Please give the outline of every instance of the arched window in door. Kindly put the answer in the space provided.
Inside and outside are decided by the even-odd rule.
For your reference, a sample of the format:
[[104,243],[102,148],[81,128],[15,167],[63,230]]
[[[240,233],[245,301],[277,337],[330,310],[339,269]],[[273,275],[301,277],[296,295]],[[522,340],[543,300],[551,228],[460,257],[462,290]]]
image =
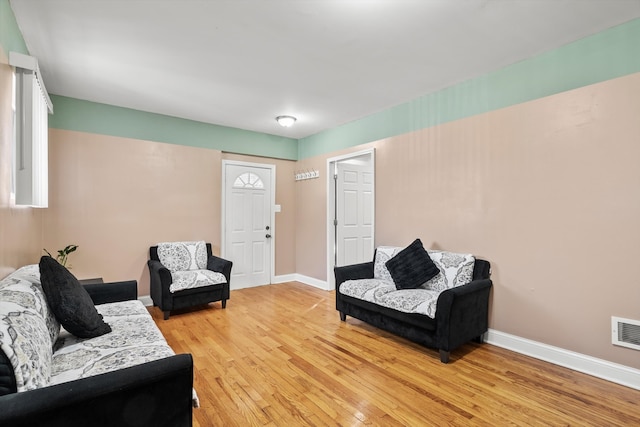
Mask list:
[[235,180],[233,186],[234,188],[255,189],[264,189],[264,184],[260,177],[253,173],[249,172],[245,172],[238,176]]

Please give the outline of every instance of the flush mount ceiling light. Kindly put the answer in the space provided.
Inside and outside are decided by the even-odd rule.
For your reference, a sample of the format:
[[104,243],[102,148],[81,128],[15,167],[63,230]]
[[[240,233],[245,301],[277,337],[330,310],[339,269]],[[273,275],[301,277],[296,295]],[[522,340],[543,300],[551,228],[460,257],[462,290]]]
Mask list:
[[277,115],[276,120],[281,126],[285,127],[289,127],[293,125],[296,121],[297,120],[295,117],[286,115],[281,115],[283,116],[278,116]]

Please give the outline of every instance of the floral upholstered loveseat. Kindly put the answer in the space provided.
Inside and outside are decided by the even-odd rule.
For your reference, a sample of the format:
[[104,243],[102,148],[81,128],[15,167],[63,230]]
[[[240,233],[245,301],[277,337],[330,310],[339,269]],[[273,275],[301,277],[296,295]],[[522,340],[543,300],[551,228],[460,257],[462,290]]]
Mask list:
[[[433,250],[425,251],[418,239],[406,249],[415,246],[416,251],[424,251],[433,263],[431,278],[426,280],[414,276],[415,286],[408,287],[398,286],[388,268],[390,260],[398,261],[396,257],[404,255],[402,247],[381,246],[376,249],[373,261],[365,263],[335,268],[336,290],[336,308],[340,313],[341,320],[345,322],[348,315],[428,347],[439,349],[441,362],[449,362],[450,351],[471,340],[482,342],[483,335],[488,329],[488,305],[491,286],[489,262],[477,259],[472,255]],[[403,274],[411,276],[411,270],[418,267],[411,263],[399,267]]]
[[167,343],[145,307],[137,298],[137,285],[136,281],[90,285],[85,287],[103,324],[101,335],[90,338],[79,338],[62,327],[51,307],[50,298],[43,292],[38,265],[29,265],[19,269],[0,281],[0,426],[191,426],[192,406],[198,403],[193,388],[193,362],[190,354],[176,355]]

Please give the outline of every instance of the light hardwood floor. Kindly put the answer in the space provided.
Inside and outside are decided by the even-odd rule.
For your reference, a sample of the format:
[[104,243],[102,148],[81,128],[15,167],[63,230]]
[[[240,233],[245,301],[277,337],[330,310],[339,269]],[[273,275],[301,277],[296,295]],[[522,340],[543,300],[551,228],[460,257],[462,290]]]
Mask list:
[[192,353],[194,358],[194,384],[202,405],[193,412],[195,426],[361,426],[500,426],[507,425],[530,426],[640,426],[640,392],[486,344],[469,344],[453,352],[450,364],[441,364],[437,351],[425,348],[348,317],[346,323],[340,322],[333,293],[293,282],[233,291],[226,309],[221,309],[220,303],[174,314],[165,322],[159,309],[151,309],[154,319],[175,351]]

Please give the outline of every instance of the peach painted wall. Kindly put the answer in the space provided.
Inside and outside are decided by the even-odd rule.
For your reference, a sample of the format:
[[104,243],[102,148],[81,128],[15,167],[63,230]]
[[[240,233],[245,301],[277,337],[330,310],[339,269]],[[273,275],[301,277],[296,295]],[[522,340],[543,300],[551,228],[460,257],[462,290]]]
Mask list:
[[[640,319],[640,280],[635,268],[640,257],[640,77],[639,73],[373,143],[376,150],[376,244],[406,245],[419,236],[427,247],[473,253],[492,262],[494,283],[490,324],[492,329],[640,369],[639,352],[611,345],[610,316]],[[326,280],[326,179],[310,181],[298,195],[297,273]],[[333,153],[301,161],[305,167],[326,171],[326,159],[341,153]]]
[[276,215],[276,274],[290,274],[295,272],[295,205],[292,179],[295,162],[225,154],[215,150],[55,129],[50,129],[50,207],[45,212],[44,245],[51,252],[72,243],[80,246],[70,259],[73,273],[79,278],[102,277],[106,281],[136,279],[140,296],[149,295],[149,276],[146,264],[149,246],[162,241],[203,239],[212,243],[214,253],[219,254],[221,241],[221,206],[222,158],[276,164],[276,199],[283,207],[283,212]]
[[326,280],[326,232],[327,188],[326,165],[325,158],[315,158],[298,161],[297,170],[318,170],[321,178],[304,180],[296,182],[296,241],[297,254],[296,259],[296,273],[322,280]]
[[102,277],[107,281],[135,279],[139,282],[139,295],[149,295],[149,274],[146,265],[149,247],[161,241],[201,239],[212,243],[214,253],[219,253],[220,237],[221,151],[63,130],[50,129],[50,202],[45,214],[45,245],[51,252],[72,243],[80,246],[70,259],[73,273],[79,278]]
[[11,178],[12,170],[11,166],[13,146],[12,77],[13,73],[12,68],[8,64],[8,58],[0,46],[0,279],[21,266],[38,262],[41,254],[42,242],[42,210],[25,207],[17,207],[13,204],[11,194]]

